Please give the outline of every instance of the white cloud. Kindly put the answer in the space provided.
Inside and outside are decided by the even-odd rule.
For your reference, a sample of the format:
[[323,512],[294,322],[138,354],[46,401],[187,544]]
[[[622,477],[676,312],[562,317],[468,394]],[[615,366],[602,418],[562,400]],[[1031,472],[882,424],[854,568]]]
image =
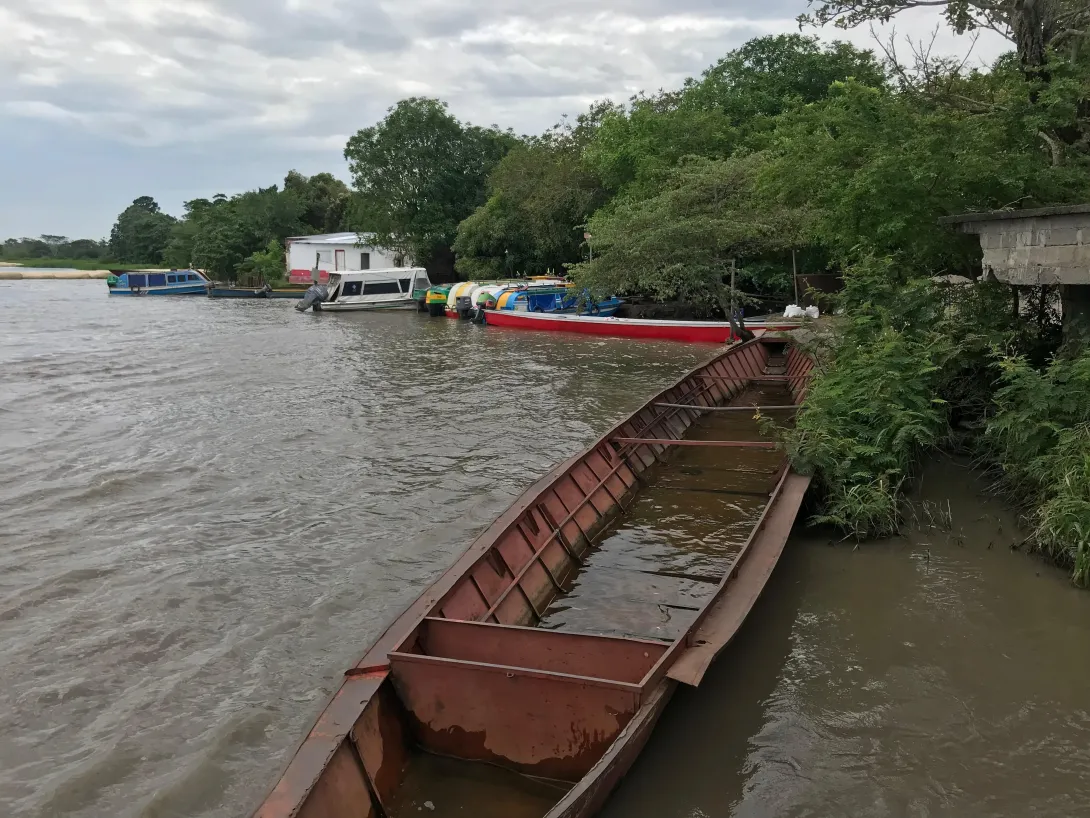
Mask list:
[[[4,0],[0,12],[0,111],[9,122],[62,124],[89,139],[146,151],[198,150],[210,155],[270,155],[267,176],[256,185],[281,177],[285,151],[317,157],[343,174],[338,156],[347,134],[378,120],[395,100],[411,95],[441,96],[463,120],[533,132],[555,123],[562,114],[575,115],[597,98],[626,99],[637,91],[676,87],[752,36],[798,30],[794,17],[806,7],[801,0],[604,0],[589,6],[580,0],[493,0],[280,0]],[[925,11],[899,18],[898,29],[915,37],[925,36],[939,19]],[[818,32],[819,36],[874,47],[867,30]],[[989,60],[1006,47],[992,34],[980,43],[977,54]],[[967,41],[946,33],[938,42],[938,50],[960,52]],[[51,159],[42,155],[42,174],[50,174]],[[145,190],[155,193],[154,178]]]

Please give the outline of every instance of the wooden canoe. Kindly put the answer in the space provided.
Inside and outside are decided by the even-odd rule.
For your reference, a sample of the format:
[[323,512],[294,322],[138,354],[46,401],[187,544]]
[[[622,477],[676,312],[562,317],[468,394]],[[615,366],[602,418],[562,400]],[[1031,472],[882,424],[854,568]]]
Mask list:
[[[254,815],[258,818],[394,818],[427,808],[434,815],[584,817],[596,812],[641,750],[677,683],[698,685],[711,662],[737,632],[779,558],[810,479],[791,473],[782,452],[753,430],[737,439],[706,439],[712,418],[725,418],[763,384],[782,391],[781,409],[802,402],[812,362],[784,337],[765,336],[732,347],[657,395],[578,455],[561,464],[521,495],[434,584],[403,612],[350,670]],[[624,621],[609,628],[551,629],[575,582],[589,583],[601,542],[646,485],[648,493],[677,459],[700,450],[724,475],[738,459],[758,453],[767,459],[752,517],[746,519],[733,554],[713,576],[668,572],[622,571],[623,594],[614,606]],[[505,801],[470,774],[456,804],[414,800],[412,782],[435,777],[412,772],[419,758],[464,769],[491,771],[546,790],[528,804]],[[640,611],[665,611],[653,626],[640,627]]]

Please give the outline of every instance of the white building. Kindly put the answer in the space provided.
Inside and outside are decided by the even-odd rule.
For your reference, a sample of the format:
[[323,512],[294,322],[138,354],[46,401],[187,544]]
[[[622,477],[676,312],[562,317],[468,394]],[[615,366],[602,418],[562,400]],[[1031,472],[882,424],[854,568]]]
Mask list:
[[291,283],[311,283],[313,267],[317,266],[320,272],[320,282],[326,283],[330,271],[353,271],[402,267],[406,266],[407,261],[402,254],[374,246],[368,242],[373,238],[373,234],[346,232],[340,233],[295,237],[286,240],[289,279]]

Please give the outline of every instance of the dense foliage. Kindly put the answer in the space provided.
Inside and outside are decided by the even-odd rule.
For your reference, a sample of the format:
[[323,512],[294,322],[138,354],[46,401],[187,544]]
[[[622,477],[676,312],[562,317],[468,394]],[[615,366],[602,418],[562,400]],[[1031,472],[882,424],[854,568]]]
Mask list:
[[458,272],[467,277],[510,277],[517,272],[535,274],[559,271],[580,259],[583,245],[583,227],[589,218],[609,198],[598,176],[583,159],[585,150],[593,141],[602,118],[616,109],[611,104],[600,104],[573,123],[561,123],[541,136],[527,138],[513,148],[497,165],[488,178],[488,200],[460,224],[453,248],[458,256]]
[[397,103],[380,123],[363,129],[350,138],[344,151],[358,196],[356,216],[381,246],[403,250],[441,278],[448,267],[453,272],[453,245],[459,223],[485,202],[488,174],[517,141],[511,133],[464,124],[449,113],[446,104],[434,99],[412,98]]
[[30,259],[42,261],[50,260],[65,261],[91,261],[101,259],[108,255],[108,246],[106,241],[98,241],[90,239],[70,239],[64,236],[54,235],[43,235],[36,238],[27,237],[6,239],[0,247],[0,260],[26,260]]
[[572,268],[573,277],[603,294],[610,292],[644,292],[657,298],[716,303],[727,312],[731,295],[725,284],[732,264],[765,257],[794,247],[805,229],[806,215],[802,208],[765,207],[766,202],[754,194],[755,183],[765,160],[754,153],[718,160],[692,157],[660,175],[656,194],[645,197],[626,197],[591,219],[589,224],[598,256]]
[[[326,172],[309,177],[290,170],[281,187],[273,186],[228,197],[222,194],[186,202],[181,219],[163,213],[155,200],[146,196],[138,198],[118,216],[108,241],[70,240],[62,236],[43,236],[38,239],[8,239],[3,246],[3,259],[40,263],[55,259],[57,266],[167,266],[175,268],[198,267],[218,279],[233,281],[243,277],[273,282],[285,276],[284,240],[291,236],[350,230],[352,195],[347,185]],[[278,259],[274,265],[269,257],[275,244]]]
[[784,435],[788,454],[797,469],[816,478],[821,504],[816,521],[834,524],[857,538],[892,535],[900,526],[902,489],[922,454],[941,440],[947,433],[947,406],[939,396],[945,368],[955,359],[953,341],[937,328],[945,311],[937,289],[927,281],[901,285],[891,260],[869,258],[845,273],[845,288],[838,301],[848,314],[837,324],[834,334],[821,338],[814,349],[820,366],[795,426]]
[[948,444],[969,450],[998,473],[1000,486],[1024,512],[1032,524],[1032,545],[1071,569],[1076,583],[1090,586],[1090,352],[1074,358],[1056,357],[1060,320],[1053,295],[1045,287],[1020,300],[1016,315],[1011,289],[1000,284],[950,285],[899,274],[892,260],[871,258],[849,269],[838,301],[843,310],[834,331],[814,344],[820,368],[795,427],[783,435],[794,466],[816,477],[819,505],[815,521],[832,524],[859,538],[890,535],[898,529],[903,509],[903,490],[921,456],[931,447]]
[[162,212],[157,202],[147,195],[138,198],[120,214],[110,234],[109,249],[111,256],[119,261],[127,263],[158,264],[162,262],[164,250],[175,222],[174,218]]
[[1006,357],[999,362],[1003,377],[995,398],[995,413],[987,425],[984,444],[990,457],[1003,471],[1006,485],[1016,499],[1031,511],[1036,545],[1058,561],[1073,568],[1076,583],[1090,586],[1090,399],[1090,352],[1075,359],[1057,359],[1043,371],[1034,368],[1024,356]]

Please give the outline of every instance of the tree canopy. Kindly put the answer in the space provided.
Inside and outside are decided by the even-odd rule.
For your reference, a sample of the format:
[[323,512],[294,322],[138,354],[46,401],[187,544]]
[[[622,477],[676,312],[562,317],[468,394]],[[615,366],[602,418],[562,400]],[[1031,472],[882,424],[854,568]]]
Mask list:
[[111,255],[120,262],[155,265],[162,262],[164,250],[169,239],[171,229],[175,222],[174,218],[162,212],[157,202],[148,195],[137,198],[119,216],[110,234],[109,247]]
[[355,228],[375,233],[378,245],[403,250],[439,277],[453,272],[452,247],[459,224],[486,201],[486,182],[491,171],[517,141],[511,133],[462,123],[448,112],[446,104],[436,99],[410,98],[395,104],[380,123],[361,130],[349,139],[345,151],[357,196],[354,212]]
[[508,277],[517,272],[559,274],[566,266],[580,260],[583,228],[590,216],[609,198],[597,174],[583,160],[583,152],[595,137],[603,117],[614,110],[614,106],[602,102],[572,123],[559,123],[540,137],[527,138],[513,148],[497,165],[488,178],[488,201],[460,224],[453,248],[459,257],[458,271],[467,276]]
[[718,303],[726,312],[731,299],[723,283],[733,265],[764,256],[775,255],[800,244],[807,217],[804,208],[772,207],[758,195],[756,182],[766,160],[762,155],[750,154],[722,160],[692,157],[662,175],[656,195],[637,199],[625,199],[617,207],[598,212],[588,224],[598,255],[572,269],[575,280],[602,294],[610,292],[643,292],[663,300]]

